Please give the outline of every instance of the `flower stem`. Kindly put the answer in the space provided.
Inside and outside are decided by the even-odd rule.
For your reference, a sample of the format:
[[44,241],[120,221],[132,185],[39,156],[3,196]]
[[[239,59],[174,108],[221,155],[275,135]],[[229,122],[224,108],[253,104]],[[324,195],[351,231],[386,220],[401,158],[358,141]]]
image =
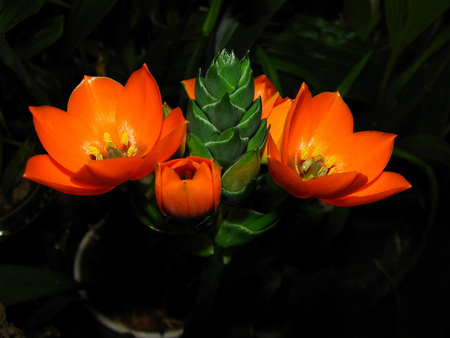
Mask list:
[[203,259],[200,283],[194,303],[191,312],[184,329],[183,338],[199,337],[208,336],[208,332],[205,332],[206,324],[212,315],[214,308],[214,304],[220,285],[220,281],[223,273],[224,267],[222,251],[219,247],[215,246],[214,249],[214,254]]

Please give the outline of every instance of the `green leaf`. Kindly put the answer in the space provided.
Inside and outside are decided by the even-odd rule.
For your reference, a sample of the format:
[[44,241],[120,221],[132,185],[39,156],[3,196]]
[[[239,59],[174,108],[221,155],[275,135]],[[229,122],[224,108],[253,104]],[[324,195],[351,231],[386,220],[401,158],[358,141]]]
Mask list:
[[0,3],[0,35],[2,35],[8,31],[12,28],[17,24],[22,21],[39,11],[39,10],[45,2],[45,0],[35,0],[31,1],[27,0],[2,0]]
[[22,60],[26,60],[31,58],[44,50],[48,47],[54,44],[62,35],[64,27],[64,15],[60,15],[54,17],[49,20],[42,23],[32,31],[25,41],[23,41],[14,48],[18,57]]
[[354,31],[364,40],[365,40],[372,30],[380,20],[380,16],[379,13],[373,13],[372,8],[373,2],[369,0],[345,0],[345,7],[349,17],[351,25]]
[[340,83],[367,52],[368,46],[354,33],[338,25],[316,17],[301,15],[293,13],[290,21],[283,21],[282,16],[260,36],[258,44],[265,52],[273,65],[279,73],[284,83],[294,77],[297,85],[286,87],[284,95],[294,98],[300,86],[300,81],[304,81],[316,91],[320,92],[332,90],[337,87]]
[[393,51],[401,51],[417,38],[420,34],[434,22],[450,7],[450,0],[405,0],[401,1],[395,0],[386,0],[385,4],[386,22]]
[[189,150],[190,157],[191,156],[196,156],[204,158],[213,158],[207,147],[204,144],[197,136],[191,133],[190,132],[187,136],[186,140],[186,144]]
[[363,57],[354,67],[351,71],[339,85],[336,90],[337,91],[344,97],[346,96],[348,92],[356,81],[361,73],[364,69],[370,59],[372,55],[373,51],[368,51]]
[[[244,4],[240,2],[233,2],[227,7],[217,28],[216,37],[215,52],[219,51],[225,48],[234,50],[237,55],[244,55],[247,51],[251,49],[254,43],[258,38],[270,22],[273,16],[287,0],[257,0]],[[235,15],[239,12],[239,16]]]
[[195,100],[190,100],[188,106],[186,116],[186,120],[189,122],[187,126],[188,132],[195,134],[198,138],[204,142],[215,140],[220,136],[220,131],[209,121],[207,116],[204,113],[198,106]]
[[2,189],[2,193],[6,196],[10,194],[12,188],[17,184],[20,179],[25,167],[25,165],[32,153],[35,145],[33,144],[27,139],[21,145],[14,154],[6,165],[3,174],[1,184]]
[[237,129],[235,128],[230,128],[222,133],[219,138],[215,141],[207,142],[205,144],[210,151],[216,161],[221,167],[223,169],[228,167],[237,158],[243,154],[246,148],[248,142],[248,138],[241,138]]
[[208,118],[209,122],[219,130],[222,132],[237,125],[245,113],[244,109],[237,106],[231,101],[228,93],[226,93],[220,100],[213,104],[203,107],[203,111]]
[[93,31],[113,7],[116,4],[117,0],[74,0],[71,5],[70,13],[69,13],[67,25],[65,33],[63,37],[63,44],[61,48],[61,53],[60,57],[63,58],[70,54],[79,44],[82,41]]
[[407,68],[402,74],[395,78],[392,84],[388,88],[387,92],[388,100],[394,99],[398,94],[407,84],[418,71],[423,64],[434,54],[442,47],[447,44],[450,39],[450,28],[448,27],[440,32],[427,47],[415,60],[412,65]]
[[227,248],[242,245],[251,241],[258,237],[262,234],[269,230],[279,222],[279,215],[276,213],[271,213],[265,214],[249,209],[230,209],[230,210],[220,225],[219,230],[215,238],[217,245],[223,248]]
[[48,269],[14,265],[0,265],[0,301],[6,306],[22,303],[28,301],[45,297],[68,291],[77,288],[78,284],[71,278],[58,272]]
[[224,0],[213,0],[209,8],[207,17],[202,27],[202,32],[203,36],[208,37],[209,37],[216,24],[217,19],[220,13],[221,5],[223,1]]
[[4,36],[0,35],[0,59],[7,67],[11,69],[16,76],[20,83],[26,90],[26,94],[22,93],[23,89],[20,85],[16,90],[18,97],[24,97],[29,94],[35,101],[34,103],[26,102],[24,103],[29,105],[31,104],[46,105],[50,104],[45,92],[44,92],[36,85],[35,81],[21,62],[6,40]]
[[263,72],[273,84],[282,97],[283,96],[282,85],[276,68],[273,61],[271,59],[267,54],[264,49],[258,46],[255,51],[255,55],[256,55],[260,63],[263,70]]
[[432,135],[414,135],[409,137],[405,137],[399,140],[396,145],[397,146],[408,151],[425,160],[430,164],[439,165],[447,169],[450,169],[450,145],[439,137]]
[[261,124],[262,106],[260,97],[253,102],[253,103],[241,119],[237,127],[242,138],[243,137],[252,137],[256,133],[259,128]]

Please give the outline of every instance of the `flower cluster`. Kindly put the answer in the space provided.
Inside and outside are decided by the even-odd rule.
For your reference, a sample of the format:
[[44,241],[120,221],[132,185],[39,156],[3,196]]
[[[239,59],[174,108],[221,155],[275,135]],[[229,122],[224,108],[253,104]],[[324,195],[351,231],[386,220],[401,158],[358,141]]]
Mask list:
[[[299,198],[315,197],[328,204],[339,206],[351,206],[375,202],[412,187],[401,174],[384,171],[391,156],[396,135],[375,131],[354,132],[352,114],[338,93],[324,92],[313,97],[306,84],[302,84],[295,99],[282,98],[265,75],[254,78],[248,56],[239,61],[232,52],[223,51],[217,55],[203,77],[200,69],[197,77],[183,82],[190,101],[184,118],[180,108],[168,111],[163,105],[158,87],[146,65],[131,75],[125,86],[105,77],[85,77],[72,94],[68,103],[67,112],[50,106],[30,107],[37,133],[48,154],[33,156],[28,162],[24,177],[65,193],[87,195],[104,193],[125,182],[138,180],[154,172],[154,200],[146,202],[144,217],[157,230],[178,229],[199,237],[204,255],[211,254],[213,244],[226,248],[241,245],[274,226],[280,219],[272,210],[257,210],[250,207],[248,202],[262,176],[261,165],[267,165],[271,178],[288,193]],[[158,211],[151,208],[154,201]]]

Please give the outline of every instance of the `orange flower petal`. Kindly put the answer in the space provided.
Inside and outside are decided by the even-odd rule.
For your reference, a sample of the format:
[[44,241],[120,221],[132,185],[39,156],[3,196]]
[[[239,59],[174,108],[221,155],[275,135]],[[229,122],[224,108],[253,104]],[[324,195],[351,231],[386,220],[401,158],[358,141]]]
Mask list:
[[338,206],[355,206],[375,202],[384,199],[407,189],[411,188],[411,184],[400,174],[391,172],[384,172],[369,184],[360,190],[350,195],[341,198],[328,200],[329,199],[321,199],[326,203]]
[[311,195],[320,199],[330,199],[337,198],[348,195],[358,190],[366,184],[368,180],[366,176],[360,173],[354,172],[347,172],[343,173],[336,173],[313,179],[304,182],[311,193]]
[[267,145],[267,149],[268,157],[270,156],[278,161],[282,162],[282,158],[277,146],[275,142],[272,137],[271,132],[268,133]]
[[212,171],[213,195],[214,197],[214,205],[215,211],[217,211],[220,203],[222,187],[221,178],[221,169],[217,162],[212,159],[210,160]]
[[[162,206],[166,212],[176,217],[185,218],[189,218],[202,217],[208,214],[214,206],[213,203],[214,199],[212,185],[212,181],[200,180],[179,180],[181,181],[163,184],[163,193]],[[170,203],[165,203],[165,201],[170,201]]]
[[181,82],[190,100],[191,99],[195,99],[195,83],[196,79],[194,78],[186,80],[185,80]]
[[281,149],[282,140],[285,123],[289,111],[293,101],[289,99],[285,99],[278,104],[274,106],[267,119],[267,125],[270,126],[270,132],[277,146]]
[[88,163],[90,164],[84,166],[72,176],[72,181],[76,184],[84,184],[101,187],[110,187],[119,185],[131,179],[133,175],[143,162],[142,158],[138,157],[123,157],[121,158],[113,158],[101,160],[94,160]]
[[136,156],[144,157],[154,145],[160,136],[163,120],[163,110],[162,101],[158,85],[145,64],[142,68],[134,72],[128,80],[121,95],[117,106],[116,117],[117,128],[119,135],[127,132],[131,145],[135,146],[137,150]]
[[178,107],[177,107],[170,112],[164,120],[163,122],[161,134],[160,139],[161,139],[166,136],[173,130],[181,125],[185,124],[187,123],[183,115],[182,110]]
[[61,192],[69,194],[80,195],[96,195],[105,193],[113,189],[115,187],[100,187],[74,183],[71,179],[73,173],[67,170],[60,165],[48,155],[38,155],[30,158],[27,163],[24,175],[23,177],[44,185]]
[[312,196],[312,194],[305,183],[295,171],[279,160],[270,155],[267,157],[269,170],[272,178],[275,182],[293,196],[301,198],[308,198]]
[[[171,131],[160,140],[156,144],[144,158],[141,167],[136,171],[131,180],[136,180],[148,175],[149,174],[154,171],[157,162],[164,162],[169,158],[176,152],[184,138],[186,133],[186,121],[184,120]],[[175,110],[166,118],[166,121],[172,113],[176,111]]]
[[311,109],[311,120],[304,123],[311,123],[310,146],[319,147],[325,149],[336,141],[353,133],[353,117],[350,110],[337,92],[334,93],[326,92],[314,96],[311,101],[312,104]]
[[121,137],[117,135],[116,128],[116,109],[120,95],[122,94],[123,88],[121,84],[109,78],[103,77],[93,77],[85,76],[83,80],[75,89],[70,96],[68,104],[68,113],[78,117],[92,132],[95,136],[95,140],[103,143],[103,136],[105,132],[109,133],[114,143],[118,144]]
[[300,198],[316,197],[321,199],[324,198],[335,198],[347,195],[359,189],[367,183],[367,177],[359,173],[353,172],[334,174],[306,181],[303,181],[295,171],[283,163],[269,156],[268,159],[269,169],[272,177],[275,182],[293,196]]
[[212,182],[212,176],[210,164],[206,162],[201,162],[193,177],[192,176],[192,180],[203,180]]
[[88,162],[90,158],[88,148],[90,145],[98,147],[103,147],[100,143],[94,141],[96,137],[86,125],[79,119],[73,115],[54,107],[46,106],[41,106],[37,107],[28,107],[33,115],[33,119],[36,131],[43,146],[53,159],[68,170],[75,172]]
[[277,91],[275,87],[272,82],[268,79],[266,75],[257,76],[254,80],[255,85],[255,89],[254,100],[258,98],[259,97],[261,97],[261,103],[264,105],[269,99],[275,95]]
[[303,83],[288,113],[283,133],[281,154],[283,154],[283,162],[292,168],[295,168],[296,163],[296,154],[300,146],[306,146],[310,143],[311,133],[311,113],[312,115],[311,106],[311,94],[306,84]]
[[356,171],[362,173],[367,176],[369,182],[376,178],[383,170],[386,166],[391,156],[396,135],[392,134],[375,131],[364,131],[351,134],[335,143],[330,145],[324,153],[325,156],[335,156],[337,160],[335,164],[338,172]]

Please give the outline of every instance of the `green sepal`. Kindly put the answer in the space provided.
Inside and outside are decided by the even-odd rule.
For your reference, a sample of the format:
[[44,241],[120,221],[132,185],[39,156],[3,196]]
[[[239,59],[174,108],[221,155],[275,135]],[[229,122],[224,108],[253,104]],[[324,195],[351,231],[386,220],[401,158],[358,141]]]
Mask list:
[[239,204],[245,200],[254,190],[255,185],[257,180],[257,178],[253,178],[255,179],[250,180],[248,184],[241,190],[240,191],[232,192],[222,189],[221,203],[228,206],[234,206]]
[[246,153],[239,158],[231,165],[225,171],[222,176],[222,202],[228,205],[236,205],[246,198],[253,189],[257,177],[259,172],[261,163],[260,152],[258,148],[256,148]]
[[195,85],[195,100],[196,100],[199,107],[202,108],[217,101],[217,98],[214,97],[210,94],[205,85],[205,81],[203,77],[201,77],[201,70],[199,70],[196,80]]
[[220,98],[227,93],[233,93],[239,82],[241,75],[241,68],[240,61],[235,57],[234,52],[228,53],[224,48],[215,58],[206,72],[205,77],[205,85],[209,92],[213,97]]
[[186,119],[189,123],[188,122],[187,128],[188,132],[194,134],[204,142],[215,140],[220,136],[220,131],[213,125],[209,121],[207,117],[203,112],[198,106],[195,100],[190,100],[188,106],[186,114]]
[[248,138],[241,138],[237,129],[235,127],[226,130],[221,134],[217,140],[205,143],[206,146],[210,151],[216,161],[222,169],[226,168],[238,157],[245,152],[246,147],[248,142]]
[[259,148],[260,152],[262,152],[264,148],[267,139],[268,133],[267,125],[267,121],[266,119],[262,119],[259,127],[257,131],[254,135],[249,141],[247,145],[246,151],[248,151],[255,148]]
[[226,248],[233,247],[245,244],[256,238],[276,225],[279,220],[279,214],[272,212],[265,214],[249,209],[240,209],[231,209],[222,221],[214,240],[219,247]]
[[189,155],[192,156],[196,156],[204,158],[208,158],[212,159],[213,157],[208,149],[202,141],[195,135],[191,133],[188,133],[186,139],[186,144],[188,148]]
[[261,99],[259,98],[253,102],[253,103],[244,115],[237,126],[240,133],[241,137],[249,137],[249,138],[253,136],[260,126],[261,122],[262,108]]
[[253,76],[253,70],[252,72],[250,61],[247,54],[247,57],[241,60],[241,77],[238,85],[236,89],[230,96],[231,100],[237,105],[247,110],[252,103],[254,99],[255,86]]
[[225,93],[223,97],[217,102],[203,107],[203,111],[212,125],[220,131],[224,131],[228,129],[237,125],[246,111],[232,103],[228,93]]

